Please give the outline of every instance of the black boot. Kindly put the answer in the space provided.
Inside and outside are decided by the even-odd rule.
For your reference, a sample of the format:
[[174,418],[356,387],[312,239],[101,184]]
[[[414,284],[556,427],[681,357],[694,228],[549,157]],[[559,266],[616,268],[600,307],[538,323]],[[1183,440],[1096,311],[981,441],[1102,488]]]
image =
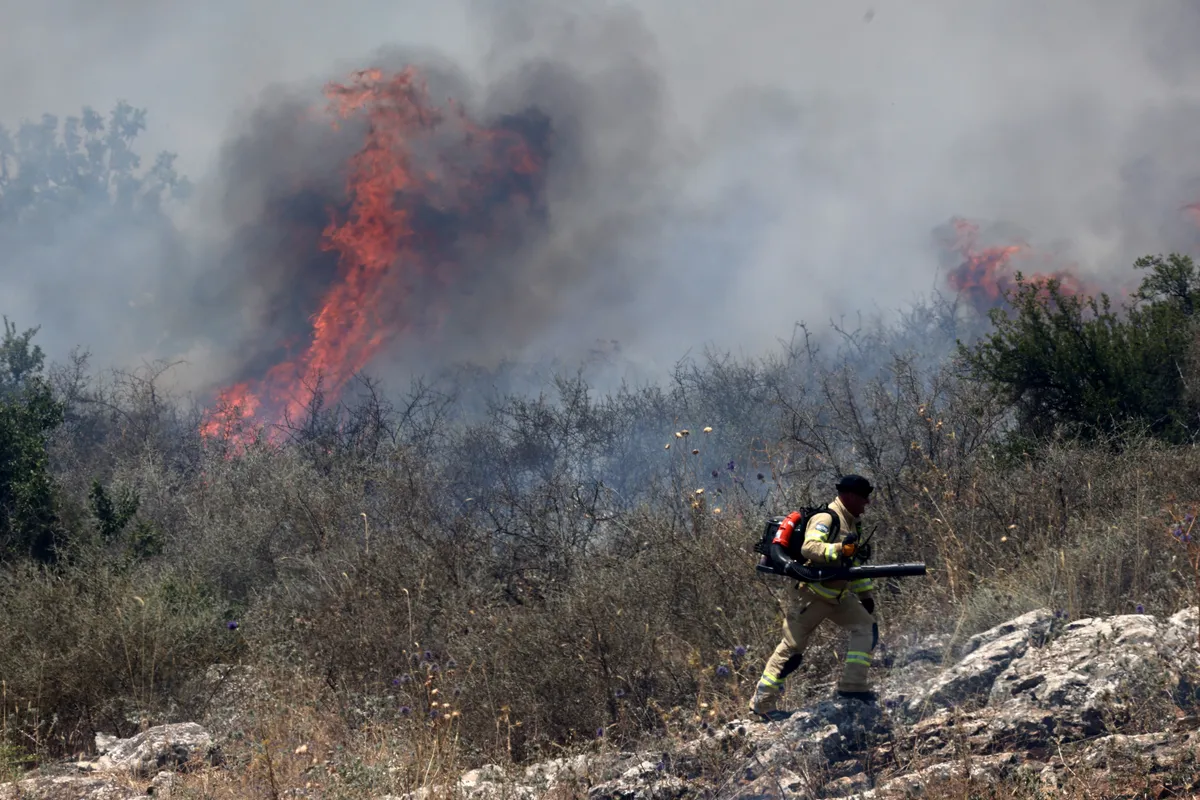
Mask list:
[[837,694],[840,698],[857,700],[869,704],[875,704],[877,701],[877,696],[875,692],[871,691],[848,691],[838,690]]

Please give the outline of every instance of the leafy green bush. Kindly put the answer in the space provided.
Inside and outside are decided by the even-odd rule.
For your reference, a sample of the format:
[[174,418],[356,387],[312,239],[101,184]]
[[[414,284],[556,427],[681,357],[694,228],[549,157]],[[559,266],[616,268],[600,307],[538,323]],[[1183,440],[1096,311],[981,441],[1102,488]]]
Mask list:
[[4,318],[4,336],[0,344],[0,563],[16,555],[27,555],[46,563],[55,557],[54,535],[57,528],[54,488],[47,449],[47,436],[63,421],[63,406],[42,376],[44,356],[39,347],[30,345],[36,328],[17,335],[16,326]]
[[1114,311],[1106,294],[1098,298],[1064,295],[1056,280],[1028,282],[1018,273],[1016,288],[1009,297],[1013,313],[1001,307],[990,312],[995,330],[973,345],[962,344],[959,351],[972,377],[993,387],[1016,409],[1020,433],[1042,440],[1061,428],[1094,442],[1131,432],[1144,432],[1171,442],[1190,441],[1200,429],[1200,407],[1189,389],[1197,332],[1195,311],[1200,300],[1200,272],[1190,257],[1175,254],[1138,259],[1135,267],[1150,270],[1124,314]]

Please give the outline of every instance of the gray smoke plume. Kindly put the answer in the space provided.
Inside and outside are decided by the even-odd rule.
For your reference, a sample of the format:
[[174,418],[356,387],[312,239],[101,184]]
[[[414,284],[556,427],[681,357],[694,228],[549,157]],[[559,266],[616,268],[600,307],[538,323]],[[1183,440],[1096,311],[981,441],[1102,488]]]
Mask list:
[[[420,259],[398,256],[381,326],[395,331],[382,362],[412,372],[459,360],[493,362],[519,353],[552,330],[567,331],[573,319],[585,328],[601,317],[616,323],[641,275],[653,271],[649,245],[673,212],[662,190],[671,181],[661,120],[664,107],[658,72],[642,61],[644,32],[635,16],[614,14],[554,45],[576,54],[573,62],[536,50],[545,33],[522,45],[530,31],[497,29],[496,37],[514,41],[488,59],[486,80],[475,80],[454,63],[429,53],[387,48],[370,54],[363,61],[390,74],[415,63],[428,84],[431,103],[445,109],[443,98],[452,98],[478,126],[510,134],[533,154],[540,167],[528,180],[508,171],[472,177],[466,190],[448,197],[417,191],[394,202],[410,211]],[[338,256],[321,247],[322,232],[333,213],[345,217],[347,160],[364,144],[364,122],[352,122],[334,131],[326,114],[314,113],[299,97],[320,98],[316,86],[262,102],[238,135],[222,149],[217,182],[223,226],[233,232],[198,276],[190,308],[199,314],[191,336],[219,329],[227,338],[215,351],[238,353],[248,360],[236,366],[235,379],[254,378],[285,357],[285,347],[303,345],[310,318],[338,276]],[[449,133],[413,142],[436,152],[436,161],[458,163],[480,156],[479,147]],[[441,324],[421,324],[436,306]],[[516,15],[525,21],[540,18],[532,7]],[[559,346],[587,343],[588,332]],[[432,269],[442,276],[436,280],[421,277]]]
[[366,66],[421,66],[439,103],[453,97],[482,126],[545,126],[546,167],[531,204],[478,206],[454,246],[457,280],[419,290],[406,315],[429,303],[452,309],[446,325],[393,341],[377,363],[389,371],[423,370],[454,359],[486,361],[550,351],[579,356],[601,341],[618,343],[622,357],[653,370],[708,342],[754,355],[774,348],[799,319],[817,324],[862,310],[895,309],[944,284],[944,256],[935,233],[956,215],[1017,227],[1031,245],[1104,280],[1125,281],[1135,256],[1199,243],[1184,206],[1200,199],[1200,155],[1189,134],[1200,115],[1194,34],[1200,31],[1198,4],[1011,0],[839,3],[750,0],[736,4],[649,0],[626,4],[537,0],[404,4],[379,0],[92,4],[51,0],[6,9],[0,71],[25,77],[0,88],[0,118],[11,130],[22,120],[126,101],[149,112],[136,144],[146,167],[159,149],[179,153],[175,167],[197,185],[192,197],[134,219],[76,218],[0,252],[0,309],[25,325],[43,324],[42,342],[57,357],[72,345],[88,345],[106,365],[155,357],[187,359],[185,385],[209,388],[256,376],[305,344],[309,317],[337,272],[336,255],[317,247],[331,208],[345,207],[345,168],[362,137],[353,124],[335,131],[320,113],[322,85]]

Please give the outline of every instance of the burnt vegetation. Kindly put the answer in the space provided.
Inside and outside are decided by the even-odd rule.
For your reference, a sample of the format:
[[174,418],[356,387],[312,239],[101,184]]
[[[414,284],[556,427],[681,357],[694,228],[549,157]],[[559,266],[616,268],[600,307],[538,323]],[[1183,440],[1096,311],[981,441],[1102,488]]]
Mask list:
[[[284,445],[255,444],[242,453],[199,434],[201,407],[162,388],[169,364],[96,375],[82,352],[64,364],[47,364],[33,329],[6,320],[0,351],[0,671],[6,746],[41,758],[87,750],[97,730],[128,736],[147,723],[198,718],[209,709],[213,664],[249,665],[286,698],[296,720],[316,721],[343,737],[449,766],[553,755],[585,742],[686,734],[739,714],[779,631],[773,589],[755,576],[752,544],[768,514],[827,499],[836,473],[863,471],[880,487],[870,513],[879,526],[875,562],[925,560],[930,577],[887,584],[879,605],[884,633],[925,630],[969,634],[1031,608],[1050,605],[1072,615],[1172,610],[1194,601],[1188,542],[1163,531],[1200,502],[1200,344],[1196,324],[1200,277],[1190,257],[1173,255],[1140,260],[1144,286],[1129,309],[1024,283],[986,325],[942,296],[918,303],[896,322],[814,332],[801,324],[793,341],[754,361],[712,352],[682,362],[658,384],[600,393],[579,373],[558,374],[533,391],[492,391],[522,381],[516,364],[487,373],[467,368],[406,387],[387,386],[364,374],[338,399],[317,390],[304,418],[288,420]],[[126,151],[142,117],[120,106],[110,119],[46,120],[0,140],[0,238],[14,242],[29,215],[155,213],[163,193],[184,185],[164,158],[140,172]],[[836,648],[817,644],[794,690],[820,696],[836,674]],[[369,783],[385,771],[376,762],[345,779]],[[249,740],[269,739],[262,722],[247,726]],[[295,726],[272,736],[308,740]]]

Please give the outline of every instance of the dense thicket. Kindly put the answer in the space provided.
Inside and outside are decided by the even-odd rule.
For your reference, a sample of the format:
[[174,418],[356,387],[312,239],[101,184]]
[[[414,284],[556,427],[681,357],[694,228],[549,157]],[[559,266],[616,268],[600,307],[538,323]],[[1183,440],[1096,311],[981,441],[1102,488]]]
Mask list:
[[1009,306],[996,309],[990,315],[995,328],[982,342],[960,346],[972,378],[996,387],[1015,411],[1021,432],[1041,440],[1061,428],[1091,441],[1137,430],[1173,443],[1190,442],[1200,429],[1200,413],[1195,384],[1198,328],[1195,312],[1200,300],[1200,272],[1190,256],[1175,254],[1140,258],[1134,267],[1149,271],[1127,306],[1116,310],[1108,297],[1064,296],[1056,280],[1035,284],[1019,278]]
[[[1069,614],[1176,608],[1191,581],[1184,542],[1165,533],[1172,514],[1200,500],[1200,457],[1190,443],[1196,431],[1196,271],[1190,259],[1174,256],[1139,261],[1148,272],[1136,305],[1127,312],[1024,283],[984,338],[958,307],[938,297],[915,305],[896,323],[825,335],[800,327],[793,343],[758,360],[716,354],[683,361],[659,384],[599,393],[578,373],[478,401],[480,386],[523,385],[513,364],[490,374],[465,369],[402,389],[363,377],[343,399],[318,397],[281,446],[257,445],[242,454],[200,437],[198,409],[164,391],[161,366],[95,376],[83,356],[47,368],[35,334],[7,322],[0,357],[0,667],[5,693],[4,728],[21,748],[48,753],[89,746],[96,729],[125,735],[148,721],[196,717],[210,700],[209,666],[234,662],[252,666],[297,708],[324,709],[346,726],[413,743],[435,715],[450,713],[470,757],[527,756],[583,737],[636,735],[702,722],[701,707],[739,710],[779,632],[772,586],[756,576],[750,546],[767,514],[829,497],[837,473],[869,473],[880,488],[870,514],[880,523],[876,560],[926,560],[928,578],[888,584],[879,603],[884,643],[924,627],[961,635],[1035,605],[1051,604]],[[117,204],[130,193],[120,179],[88,173],[77,145],[26,147],[21,158],[74,162],[85,188],[62,196]],[[31,213],[62,181],[33,181],[46,165],[4,185],[0,215]],[[838,667],[827,633],[811,652],[795,691],[824,692]]]

